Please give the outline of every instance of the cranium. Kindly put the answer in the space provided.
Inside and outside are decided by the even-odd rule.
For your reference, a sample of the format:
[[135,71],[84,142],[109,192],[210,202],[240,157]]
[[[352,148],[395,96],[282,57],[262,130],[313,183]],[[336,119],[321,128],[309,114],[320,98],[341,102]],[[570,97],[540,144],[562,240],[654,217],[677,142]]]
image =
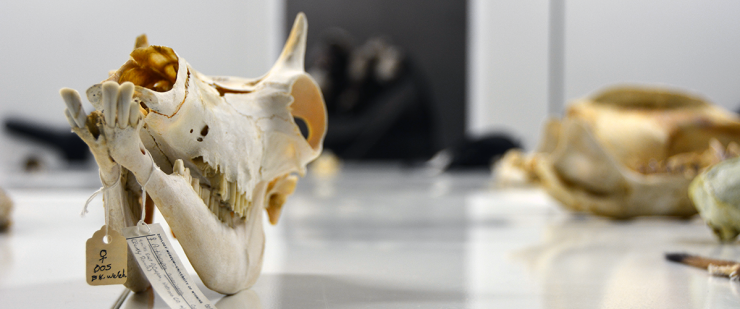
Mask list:
[[[143,185],[179,240],[189,260],[206,286],[218,292],[230,294],[251,287],[261,270],[264,241],[261,209],[265,208],[272,223],[276,223],[286,197],[293,192],[298,176],[305,174],[305,165],[320,154],[326,127],[326,114],[321,92],[311,77],[303,71],[307,27],[304,14],[299,14],[280,58],[268,74],[256,79],[206,76],[192,69],[188,63],[168,47],[148,45],[144,36],[139,38],[130,59],[101,83],[87,89],[87,97],[96,110],[88,116],[83,112],[77,91],[62,88],[61,94],[68,106],[66,114],[72,128],[88,144],[100,168],[102,181],[110,185],[121,175],[121,184],[103,197],[112,214],[111,227],[118,229],[135,224],[141,210],[138,182]],[[131,261],[127,286],[136,291],[145,289],[147,284]],[[293,117],[302,119],[308,128],[308,135],[304,138]]]
[[740,232],[740,158],[732,158],[710,167],[694,179],[691,184],[689,190],[689,194],[701,216],[721,242],[733,242]]
[[551,120],[547,125],[539,152],[527,157],[511,153],[504,160],[524,171],[525,178],[533,179],[542,184],[547,191],[567,208],[617,218],[651,215],[688,217],[696,213],[687,193],[689,183],[700,169],[737,154],[739,148],[736,143],[740,140],[740,118],[697,97],[662,89],[625,88],[609,89],[590,99],[582,99],[573,103],[562,120]]

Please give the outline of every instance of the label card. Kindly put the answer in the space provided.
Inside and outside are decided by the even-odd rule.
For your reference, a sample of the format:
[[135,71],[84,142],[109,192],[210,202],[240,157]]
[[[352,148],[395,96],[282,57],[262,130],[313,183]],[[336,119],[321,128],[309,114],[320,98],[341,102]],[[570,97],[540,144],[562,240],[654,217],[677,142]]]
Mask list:
[[113,230],[109,230],[109,238],[107,244],[104,240],[106,232],[105,224],[101,229],[95,232],[91,238],[86,241],[86,273],[87,283],[91,285],[101,285],[124,284],[127,279],[126,273],[128,256],[126,239],[117,232]]
[[142,270],[154,289],[165,302],[172,308],[179,308],[188,309],[195,308],[216,309],[199,289],[186,271],[182,263],[170,243],[165,232],[159,224],[151,224],[147,226],[134,226],[123,229],[123,234],[126,238],[130,250]]

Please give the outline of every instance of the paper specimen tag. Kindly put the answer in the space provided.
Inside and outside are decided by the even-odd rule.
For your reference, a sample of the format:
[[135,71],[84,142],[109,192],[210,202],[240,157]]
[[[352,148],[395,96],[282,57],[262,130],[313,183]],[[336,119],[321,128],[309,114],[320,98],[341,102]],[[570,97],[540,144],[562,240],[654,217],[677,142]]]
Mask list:
[[124,284],[127,279],[126,273],[128,256],[126,239],[117,232],[113,230],[109,230],[109,240],[106,244],[104,240],[106,232],[105,224],[101,229],[95,232],[92,237],[87,240],[86,245],[86,271],[87,283],[91,285],[101,285]]
[[154,289],[165,302],[172,308],[197,308],[216,309],[199,289],[187,272],[170,243],[165,232],[159,224],[151,224],[147,226],[134,226],[123,229],[123,234],[126,238],[130,249],[137,262]]

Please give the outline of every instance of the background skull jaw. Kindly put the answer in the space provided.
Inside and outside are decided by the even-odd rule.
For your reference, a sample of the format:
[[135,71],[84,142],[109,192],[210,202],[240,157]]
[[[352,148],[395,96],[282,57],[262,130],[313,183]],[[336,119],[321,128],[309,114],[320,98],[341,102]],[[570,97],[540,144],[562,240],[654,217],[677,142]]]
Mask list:
[[593,182],[588,179],[569,179],[554,168],[554,164],[547,158],[540,157],[536,163],[536,172],[539,181],[545,190],[568,210],[587,213],[610,218],[623,220],[641,216],[667,216],[683,218],[689,218],[696,214],[696,210],[685,194],[685,188],[690,181],[682,176],[678,177],[653,177],[649,180],[644,179],[645,177],[636,173],[627,171],[620,175],[625,178],[614,186],[603,190],[595,190],[592,186]]

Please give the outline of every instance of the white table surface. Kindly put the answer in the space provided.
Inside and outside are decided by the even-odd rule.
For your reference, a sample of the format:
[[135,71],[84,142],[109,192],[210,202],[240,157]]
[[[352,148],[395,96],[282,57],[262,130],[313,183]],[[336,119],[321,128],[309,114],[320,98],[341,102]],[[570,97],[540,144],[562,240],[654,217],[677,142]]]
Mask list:
[[[227,298],[200,286],[218,308],[669,308],[740,308],[740,283],[708,276],[705,271],[664,261],[664,252],[685,252],[740,261],[740,249],[737,244],[719,245],[699,218],[688,221],[665,219],[610,220],[566,213],[541,190],[530,188],[494,189],[487,173],[455,173],[430,176],[419,170],[382,166],[346,167],[339,175],[325,180],[310,175],[299,182],[297,192],[289,198],[278,226],[266,226],[267,242],[263,274],[252,289]],[[56,181],[22,180],[6,181],[7,190],[15,203],[14,224],[8,233],[0,234],[0,308],[110,308],[122,290],[122,286],[87,286],[84,277],[84,248],[86,239],[105,222],[100,199],[92,203],[90,215],[83,219],[78,216],[84,202],[95,189],[95,174],[90,182],[75,174],[72,180],[57,188],[48,188]],[[152,308],[168,308],[155,294],[130,296],[123,308]],[[33,188],[41,182],[47,189]],[[181,258],[187,262],[175,239]]]

